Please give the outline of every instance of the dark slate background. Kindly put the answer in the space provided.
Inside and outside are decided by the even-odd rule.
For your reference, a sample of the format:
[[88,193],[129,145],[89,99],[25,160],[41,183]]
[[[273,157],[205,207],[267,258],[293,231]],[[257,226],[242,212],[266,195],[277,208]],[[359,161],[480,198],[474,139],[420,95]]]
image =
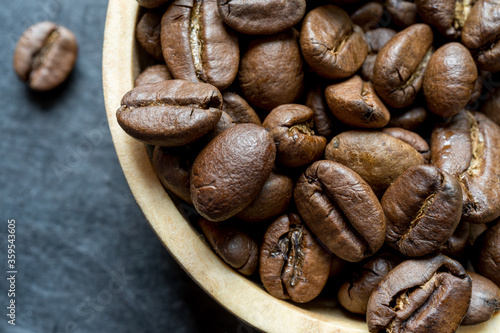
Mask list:
[[[101,71],[103,34],[107,5],[105,0],[25,0],[4,2],[0,11],[0,104],[0,192],[1,198],[0,223],[0,332],[239,332],[257,332],[226,311],[197,286],[163,247],[146,222],[129,189],[117,159],[106,122],[102,89]],[[62,87],[50,93],[38,94],[31,92],[16,76],[12,68],[12,56],[17,39],[30,24],[48,19],[67,27],[76,34],[80,48],[75,70],[70,78]],[[7,222],[10,218],[16,220],[16,327],[7,324]]]

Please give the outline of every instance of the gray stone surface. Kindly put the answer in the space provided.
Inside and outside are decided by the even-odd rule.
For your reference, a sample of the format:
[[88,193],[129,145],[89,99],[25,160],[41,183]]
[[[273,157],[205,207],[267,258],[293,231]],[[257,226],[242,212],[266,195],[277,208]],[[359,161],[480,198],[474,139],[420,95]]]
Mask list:
[[[170,256],[150,229],[129,190],[116,156],[105,117],[101,78],[102,44],[107,0],[24,0],[4,2],[0,11],[0,68],[2,75],[0,82],[1,117],[0,126],[0,215],[0,310],[0,332],[256,332],[225,310],[200,289]],[[15,75],[12,68],[12,54],[18,38],[29,25],[44,20],[51,20],[69,28],[76,34],[80,48],[76,67],[70,79],[56,91],[43,94],[32,93]],[[16,327],[7,324],[8,289],[7,274],[7,222],[10,218],[16,220]]]

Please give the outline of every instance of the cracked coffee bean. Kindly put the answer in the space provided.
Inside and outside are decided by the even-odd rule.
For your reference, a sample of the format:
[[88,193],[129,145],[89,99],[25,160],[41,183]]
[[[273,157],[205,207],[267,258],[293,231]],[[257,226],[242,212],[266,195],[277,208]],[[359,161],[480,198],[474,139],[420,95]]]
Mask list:
[[455,39],[460,37],[462,30],[471,10],[474,0],[415,0],[418,13],[424,22],[436,28],[441,34],[450,39]]

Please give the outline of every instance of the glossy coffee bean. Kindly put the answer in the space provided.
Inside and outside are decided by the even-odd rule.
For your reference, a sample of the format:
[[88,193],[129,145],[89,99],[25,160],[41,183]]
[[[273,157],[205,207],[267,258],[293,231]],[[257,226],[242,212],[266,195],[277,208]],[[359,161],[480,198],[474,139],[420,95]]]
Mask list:
[[354,171],[338,163],[323,160],[314,163],[299,177],[294,193],[294,197],[297,208],[301,216],[310,229],[330,251],[342,259],[353,262],[359,261],[377,252],[384,242],[386,229],[386,220],[381,205],[369,185]]
[[162,51],[161,40],[161,22],[162,16],[154,11],[148,11],[142,16],[137,25],[135,31],[136,39],[140,45],[148,54],[152,56],[156,59],[163,62],[164,60]]
[[472,278],[472,288],[471,301],[469,307],[461,325],[475,325],[489,320],[494,313],[500,309],[500,288],[490,280],[480,275],[473,272],[466,272]]
[[263,122],[263,126],[270,131],[276,145],[277,153],[277,161],[281,164],[288,167],[298,167],[310,163],[319,159],[323,154],[327,142],[325,137],[315,135],[313,128],[313,118],[314,114],[312,110],[304,105],[294,104],[284,104],[272,110]]
[[140,85],[151,83],[155,83],[167,80],[171,80],[172,77],[166,65],[155,65],[147,68],[136,78],[134,85],[136,87]]
[[379,284],[370,297],[367,310],[367,324],[370,332],[420,332],[451,333],[456,331],[466,312],[470,301],[471,293],[471,279],[467,274],[464,268],[457,262],[443,255],[439,255],[428,258],[409,260],[403,262],[394,268]]
[[161,82],[141,85],[128,92],[121,101],[121,106],[117,111],[117,119],[120,126],[131,136],[138,140],[152,145],[165,146],[180,146],[194,141],[215,128],[221,116],[222,96],[216,88],[208,84],[191,82],[182,80],[168,80]]
[[357,75],[349,79],[340,83],[333,84],[328,86],[325,91],[325,98],[332,113],[341,121],[349,126],[365,128],[380,128],[386,126],[390,118],[390,114],[383,102],[379,99],[374,90],[371,82],[364,81]]
[[45,21],[33,25],[28,28],[19,39],[14,52],[13,62],[14,70],[20,78],[28,83],[30,88],[37,91],[47,91],[53,89],[58,86],[67,79],[74,67],[76,61],[78,49],[76,38],[74,34],[69,30],[52,22]]
[[228,87],[234,80],[237,74],[239,61],[239,46],[237,37],[221,20],[217,6],[217,0],[174,0],[163,15],[161,26],[161,43],[165,60],[170,71],[175,78],[198,82],[204,82],[209,83],[222,90]]
[[222,95],[224,103],[223,104],[223,111],[227,112],[233,119],[237,123],[252,123],[258,125],[262,125],[261,121],[259,117],[255,111],[247,102],[244,98],[234,92],[224,91]]
[[365,39],[369,47],[368,54],[362,66],[360,74],[362,78],[368,81],[372,81],[373,77],[373,71],[378,52],[382,49],[385,44],[396,35],[397,32],[395,30],[387,28],[379,28],[370,30],[365,33]]
[[394,127],[387,127],[380,130],[384,133],[392,136],[400,140],[405,142],[417,150],[421,154],[424,159],[424,163],[428,163],[430,159],[430,149],[429,145],[421,136],[414,132],[409,131],[402,128]]
[[289,299],[299,303],[305,303],[315,298],[320,293],[327,281],[329,274],[331,262],[331,255],[322,248],[320,244],[316,242],[314,237],[296,214],[289,214],[282,216],[272,223],[266,231],[260,251],[259,264],[259,271],[262,282],[269,293],[278,299]]
[[474,1],[440,0],[415,0],[418,13],[424,22],[434,27],[443,35],[451,39],[455,39],[460,37],[462,29],[469,14]]
[[496,285],[500,287],[500,265],[498,264],[500,261],[500,220],[496,220],[494,224],[478,236],[474,243],[474,252],[471,260],[476,272],[493,281]]
[[230,115],[224,111],[222,111],[221,116],[214,129],[208,133],[199,140],[198,139],[197,144],[206,144],[224,131],[236,125],[236,123]]
[[428,109],[439,116],[444,117],[451,117],[455,115],[465,107],[471,98],[478,75],[477,68],[473,59],[469,52],[464,46],[459,43],[448,43],[436,50],[430,59],[423,80],[423,89]]
[[325,155],[326,159],[340,163],[357,172],[371,187],[376,194],[380,195],[407,169],[412,166],[424,163],[424,159],[420,153],[414,148],[406,143],[387,134],[374,131],[348,131],[340,134],[333,138],[328,144],[325,150]]
[[190,187],[191,198],[196,209],[202,216],[212,221],[224,221],[241,211],[253,201],[270,175],[275,162],[276,150],[272,137],[264,128],[253,124],[238,124],[223,132],[212,140],[198,155],[191,170]]
[[461,187],[457,179],[450,175],[442,172],[434,166],[426,165],[419,165],[407,169],[387,190],[380,201],[387,219],[387,229],[386,242],[404,255],[412,257],[424,256],[438,250],[454,232],[461,218],[462,195]]
[[360,6],[356,11],[355,11],[350,15],[353,24],[360,26],[365,32],[378,27],[379,22],[383,16],[384,12],[383,5],[378,2],[372,1]]
[[169,0],[137,0],[137,1],[142,7],[149,8],[156,8],[162,6],[162,5],[167,3]]
[[279,34],[257,38],[251,41],[241,59],[238,75],[240,83],[240,87],[245,98],[250,104],[269,111],[280,105],[292,103],[301,95],[304,84],[304,79],[302,58],[298,42],[298,33],[293,28]]
[[420,128],[429,118],[429,114],[424,107],[417,106],[409,109],[403,110],[399,113],[393,112],[389,121],[388,126],[393,127],[400,127],[407,130],[411,131],[415,131]]
[[245,34],[258,35],[269,35],[278,33],[286,30],[292,27],[300,21],[304,15],[306,8],[306,0],[269,0],[265,1],[259,0],[218,0],[218,6],[221,17],[225,23],[237,31]]
[[388,11],[393,22],[398,26],[402,28],[405,28],[417,23],[419,19],[416,5],[414,0],[385,0],[385,7],[387,11]]
[[487,223],[500,216],[500,167],[500,127],[483,114],[478,112],[462,111],[448,122],[436,125],[431,138],[431,163],[435,165],[440,169],[456,177],[461,182],[463,193],[463,220],[473,223]]
[[373,83],[376,90],[381,99],[389,105],[396,108],[402,108],[411,105],[415,100],[417,94],[421,89],[423,77],[428,62],[432,53],[433,34],[431,29],[428,25],[422,24],[414,24],[394,36],[379,52],[376,59],[373,74]]
[[311,68],[318,74],[329,79],[337,79],[349,77],[360,68],[366,57],[368,50],[367,45],[363,38],[363,33],[361,29],[355,28],[349,16],[345,11],[338,7],[333,5],[324,5],[311,10],[304,19],[301,30],[300,37],[300,45],[304,58]]
[[317,83],[311,83],[307,85],[309,88],[306,95],[305,105],[310,108],[313,112],[313,118],[314,132],[318,135],[322,136],[328,139],[332,137],[334,132],[334,122],[332,119],[331,112],[328,107],[326,101],[324,97],[324,89],[321,84],[316,82]]

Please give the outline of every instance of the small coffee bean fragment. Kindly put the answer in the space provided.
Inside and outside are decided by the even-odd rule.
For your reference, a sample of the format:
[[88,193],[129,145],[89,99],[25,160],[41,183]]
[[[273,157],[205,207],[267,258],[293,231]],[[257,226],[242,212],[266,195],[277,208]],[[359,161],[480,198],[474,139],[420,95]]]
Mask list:
[[500,309],[500,288],[490,280],[480,275],[473,272],[466,272],[472,278],[472,288],[471,301],[469,307],[461,325],[475,325],[489,320],[494,313]]
[[312,82],[307,85],[309,88],[306,95],[305,105],[311,109],[314,113],[313,118],[314,131],[319,135],[329,139],[331,138],[334,132],[334,123],[331,112],[328,108],[323,92],[325,91],[321,84],[317,82],[315,83]]
[[439,253],[440,253],[450,257],[459,259],[463,256],[468,244],[470,232],[470,223],[463,221],[461,221],[453,233],[444,244],[440,246]]
[[156,65],[146,68],[136,79],[134,85],[136,87],[143,84],[155,83],[167,80],[171,80],[173,78],[165,65]]
[[412,107],[412,108],[400,111],[400,113],[393,112],[389,121],[388,126],[393,127],[400,127],[407,130],[411,131],[415,131],[420,128],[429,118],[429,114],[424,107]]
[[233,119],[237,123],[252,123],[258,125],[262,125],[260,118],[251,106],[247,102],[244,98],[237,94],[226,90],[222,92],[223,102],[223,111],[227,112]]

